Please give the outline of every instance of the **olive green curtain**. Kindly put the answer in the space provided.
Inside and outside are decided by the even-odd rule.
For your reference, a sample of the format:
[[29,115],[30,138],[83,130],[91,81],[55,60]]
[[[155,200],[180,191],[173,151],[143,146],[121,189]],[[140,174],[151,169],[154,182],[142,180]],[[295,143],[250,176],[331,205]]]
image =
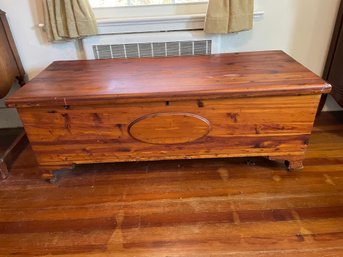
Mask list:
[[204,31],[208,33],[228,33],[242,31],[251,29],[253,25],[253,18],[254,0],[209,0],[209,2],[205,22]]
[[45,29],[48,35],[48,39],[51,41],[57,41],[70,39],[93,35],[97,34],[97,29],[95,17],[91,7],[88,0],[44,0]]

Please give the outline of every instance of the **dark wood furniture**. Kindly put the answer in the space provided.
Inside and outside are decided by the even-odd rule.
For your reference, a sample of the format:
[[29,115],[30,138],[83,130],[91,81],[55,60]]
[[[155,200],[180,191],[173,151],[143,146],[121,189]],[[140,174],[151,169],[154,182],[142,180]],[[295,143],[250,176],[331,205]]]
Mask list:
[[111,60],[61,61],[53,63],[34,79],[7,100],[8,106],[17,108],[40,166],[44,171],[45,177],[53,177],[53,170],[71,167],[76,164],[152,160],[252,156],[264,156],[274,160],[280,159],[289,161],[289,169],[301,169],[321,93],[329,93],[331,86],[281,51],[259,52],[182,57]]
[[0,10],[0,79],[1,77],[0,84],[0,99],[6,96],[13,84],[15,79],[17,79],[20,85],[24,85],[25,81],[24,79],[25,75],[25,72],[22,65],[17,49],[6,18],[6,13]]
[[[332,90],[331,94],[338,104],[343,108],[343,1],[341,1],[340,7],[338,13],[336,23],[333,34],[331,44],[323,74],[323,78],[327,81],[332,84]],[[325,94],[322,98],[321,103],[322,103],[320,111],[325,102],[327,95]]]
[[[13,38],[7,21],[5,12],[0,9],[0,98],[5,97],[13,85],[16,79],[21,86],[25,84],[25,73]],[[8,175],[8,170],[12,163],[15,158],[25,145],[25,142],[27,142],[26,135],[23,130],[16,138],[13,142],[0,156],[0,178],[5,179]]]

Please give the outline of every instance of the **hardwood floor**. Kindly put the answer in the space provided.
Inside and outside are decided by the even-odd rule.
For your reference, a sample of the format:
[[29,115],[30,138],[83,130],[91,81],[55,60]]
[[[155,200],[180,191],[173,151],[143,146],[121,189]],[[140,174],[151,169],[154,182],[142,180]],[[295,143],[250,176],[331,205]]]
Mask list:
[[326,257],[343,256],[343,112],[321,114],[312,134],[304,163],[305,169],[300,172],[286,172],[283,164],[262,158],[242,158],[128,163],[79,166],[72,172],[64,172],[56,184],[48,184],[40,179],[40,174],[30,148],[26,149],[16,161],[8,179],[0,182],[0,256],[39,256],[49,255],[72,256],[220,256],[254,257],[275,256],[281,257],[296,256]]

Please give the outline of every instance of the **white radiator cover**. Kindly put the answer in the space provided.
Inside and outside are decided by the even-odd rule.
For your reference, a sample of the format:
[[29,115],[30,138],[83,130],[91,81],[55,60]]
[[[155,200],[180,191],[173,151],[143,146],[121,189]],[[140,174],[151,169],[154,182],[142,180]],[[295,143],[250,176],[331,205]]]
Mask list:
[[96,59],[96,56],[94,54],[94,46],[108,45],[127,44],[155,43],[165,42],[188,41],[211,40],[211,49],[210,53],[214,54],[220,52],[220,36],[213,36],[209,34],[206,34],[202,31],[176,31],[174,32],[163,32],[143,33],[121,34],[114,34],[100,35],[86,38],[82,40],[83,44],[84,51],[87,59]]

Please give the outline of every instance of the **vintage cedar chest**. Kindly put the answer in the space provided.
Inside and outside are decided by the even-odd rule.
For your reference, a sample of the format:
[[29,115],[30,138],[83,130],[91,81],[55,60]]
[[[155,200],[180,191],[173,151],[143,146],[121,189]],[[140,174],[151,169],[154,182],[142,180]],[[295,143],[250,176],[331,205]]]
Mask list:
[[35,78],[8,99],[7,104],[18,109],[26,131],[40,166],[47,178],[53,176],[53,170],[72,167],[73,164],[176,159],[250,156],[263,156],[273,159],[288,160],[290,169],[300,169],[313,124],[320,94],[330,92],[331,86],[281,51],[266,51],[262,52],[238,53],[201,56],[111,60],[60,61],[53,63]]

